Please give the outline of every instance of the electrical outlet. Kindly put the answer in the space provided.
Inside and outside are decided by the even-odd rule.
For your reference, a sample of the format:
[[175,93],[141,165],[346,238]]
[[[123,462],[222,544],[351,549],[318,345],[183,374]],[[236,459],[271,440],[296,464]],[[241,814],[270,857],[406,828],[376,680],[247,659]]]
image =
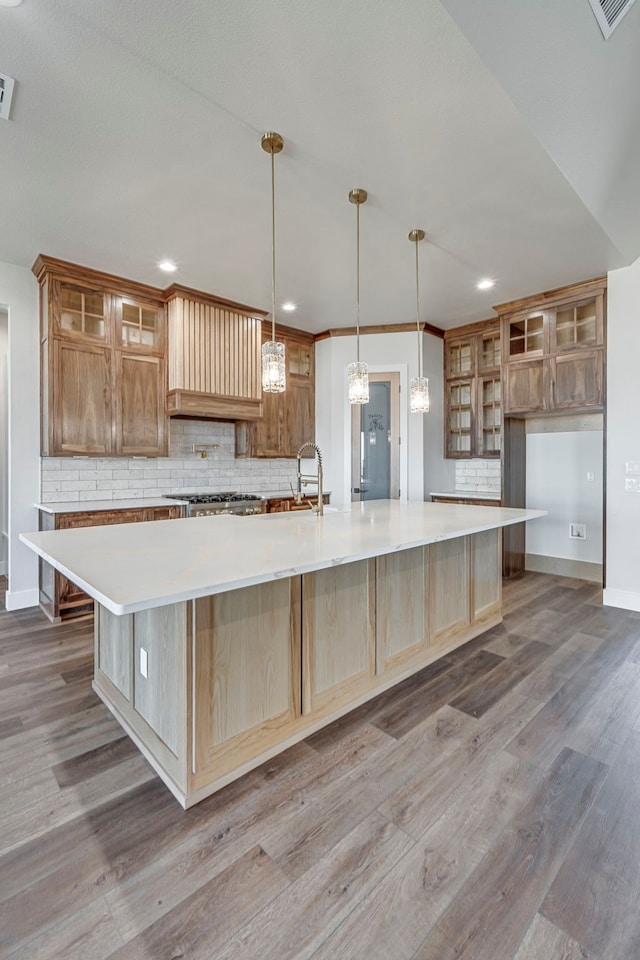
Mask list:
[[592,471],[587,471],[586,476],[586,480],[589,482],[595,482],[595,473]]
[[569,539],[587,540],[586,524],[574,523],[569,524]]
[[140,672],[143,678],[148,678],[148,655],[146,650],[141,647],[140,650]]

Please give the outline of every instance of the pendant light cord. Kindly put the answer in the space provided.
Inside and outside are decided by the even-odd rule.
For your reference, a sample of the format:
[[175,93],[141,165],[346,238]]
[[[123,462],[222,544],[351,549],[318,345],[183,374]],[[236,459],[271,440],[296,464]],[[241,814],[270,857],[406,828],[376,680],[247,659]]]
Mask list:
[[360,324],[360,211],[360,202],[356,203],[356,234],[357,238],[356,251],[356,360],[359,364],[360,358],[359,346]]
[[416,237],[415,244],[415,261],[416,283],[416,323],[418,346],[418,377],[422,378],[422,355],[421,346],[420,323],[419,292],[419,271],[418,248],[418,240]]
[[274,151],[272,146],[271,153],[271,179],[272,221],[272,341],[275,341],[275,309],[276,259],[275,230],[275,174]]

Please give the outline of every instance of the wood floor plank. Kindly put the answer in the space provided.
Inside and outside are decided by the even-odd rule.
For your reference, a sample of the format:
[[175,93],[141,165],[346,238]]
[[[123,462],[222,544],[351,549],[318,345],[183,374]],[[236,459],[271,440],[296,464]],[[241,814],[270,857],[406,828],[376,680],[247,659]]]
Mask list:
[[[442,752],[429,764],[420,764],[416,773],[397,788],[387,801],[380,805],[381,812],[404,830],[417,839],[441,816],[455,794],[461,779],[475,777],[490,757],[501,750],[505,744],[511,740],[516,730],[522,728],[530,718],[541,708],[539,703],[519,696],[516,691],[512,691],[505,699],[479,720],[472,720],[452,749]],[[455,715],[468,716],[450,708]]]
[[138,754],[135,744],[124,733],[121,737],[113,740],[102,746],[78,755],[70,760],[64,761],[52,767],[52,771],[60,787],[65,787],[76,784],[110,768],[117,764]]
[[424,687],[401,699],[397,698],[385,708],[372,717],[370,722],[389,735],[399,739],[451,700],[452,696],[476,682],[481,684],[494,668],[504,661],[501,657],[483,650],[479,650],[442,673]]
[[306,744],[300,744],[273,759],[193,809],[203,816],[175,843],[169,843],[161,854],[121,881],[106,895],[112,913],[126,941],[135,936],[254,846],[286,824],[300,805],[300,793],[315,783],[319,792],[358,763],[373,755],[388,738],[372,728],[369,732],[353,733],[345,749],[345,742],[341,741],[334,751],[326,751],[320,758]]
[[361,902],[313,956],[313,960],[333,960],[344,957],[391,958],[395,960],[409,960],[430,930],[513,816],[517,813],[534,786],[537,772],[506,754],[500,753],[485,765],[476,780],[466,786],[437,821]]
[[547,644],[534,640],[524,644],[507,659],[501,662],[483,676],[477,677],[450,701],[450,705],[474,717],[481,717],[510,691],[520,684],[527,674],[549,657],[554,649]]
[[106,960],[121,943],[121,939],[117,931],[109,910],[103,898],[100,898],[31,940],[12,954],[8,960]]
[[615,642],[602,645],[590,656],[573,676],[569,678],[506,748],[514,754],[531,760],[536,759],[543,765],[548,756],[557,753],[588,715],[594,702],[604,685],[608,683],[635,647],[635,639],[623,633],[615,633]]
[[0,740],[5,739],[21,732],[25,728],[20,717],[14,716],[1,721],[0,722]]
[[247,923],[289,885],[289,881],[277,868],[260,847],[255,847],[159,919],[142,933],[109,955],[112,960],[173,960],[183,957],[193,960],[205,960],[217,956],[218,952],[236,931]]
[[597,960],[594,955],[588,952],[585,948],[543,917],[538,914],[534,919],[516,955],[514,960],[565,960]]
[[603,960],[638,960],[640,941],[640,917],[637,910],[640,897],[640,834],[637,829],[640,800],[640,734],[632,731],[614,762],[599,794],[542,905],[540,913]]
[[[503,585],[504,622],[184,813],[91,692],[92,622],[51,625],[37,609],[0,614],[0,723],[7,736],[0,739],[0,954],[13,960],[102,960],[119,951],[150,960],[165,956],[244,958],[379,960],[448,960],[435,936],[443,923],[476,936],[458,944],[462,958],[502,960],[638,960],[640,937],[635,928],[637,861],[634,813],[638,805],[634,752],[640,750],[640,615],[602,606],[599,588],[577,580],[530,573]],[[569,775],[550,778],[549,769],[565,747],[585,765],[604,761],[611,771],[574,843],[569,798]],[[253,904],[248,866],[259,851],[275,881],[273,898]],[[554,881],[569,898],[571,929],[536,913]],[[474,695],[485,712],[478,719],[448,704]],[[591,931],[601,937],[602,957],[585,938]],[[0,603],[7,582],[0,577]]]
[[[155,773],[141,754],[137,753],[128,759],[92,777],[61,789],[53,776],[55,788],[42,793],[30,802],[27,795],[19,805],[14,805],[0,821],[0,854],[5,854],[21,844],[35,840],[53,830],[89,814],[97,808],[141,786],[157,779]],[[22,795],[23,779],[18,784]]]
[[464,885],[455,901],[443,914],[414,956],[414,960],[492,960],[498,957],[513,957],[575,834],[588,811],[608,769],[597,761],[564,748],[529,801],[516,816]]
[[372,814],[343,839],[305,875],[304,882],[292,884],[230,939],[224,948],[215,952],[216,960],[278,960],[309,957],[353,909],[355,905],[376,885],[401,858],[413,844],[409,837],[378,814]]

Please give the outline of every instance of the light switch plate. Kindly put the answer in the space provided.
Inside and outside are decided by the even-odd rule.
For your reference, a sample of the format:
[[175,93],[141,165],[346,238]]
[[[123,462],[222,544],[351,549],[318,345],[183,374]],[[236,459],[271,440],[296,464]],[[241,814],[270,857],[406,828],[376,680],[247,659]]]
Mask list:
[[140,672],[143,678],[148,678],[148,655],[145,649],[141,647],[140,650]]
[[569,524],[569,538],[572,539],[587,540],[586,524],[574,523]]

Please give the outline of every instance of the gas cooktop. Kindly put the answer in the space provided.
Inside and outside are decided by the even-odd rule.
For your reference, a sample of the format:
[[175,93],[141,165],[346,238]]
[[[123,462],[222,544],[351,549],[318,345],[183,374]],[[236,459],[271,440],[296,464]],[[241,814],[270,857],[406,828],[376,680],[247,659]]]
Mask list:
[[187,501],[192,504],[225,503],[255,501],[260,501],[264,499],[262,496],[242,493],[232,491],[207,494],[205,493],[183,493],[169,494],[163,495],[168,498]]

